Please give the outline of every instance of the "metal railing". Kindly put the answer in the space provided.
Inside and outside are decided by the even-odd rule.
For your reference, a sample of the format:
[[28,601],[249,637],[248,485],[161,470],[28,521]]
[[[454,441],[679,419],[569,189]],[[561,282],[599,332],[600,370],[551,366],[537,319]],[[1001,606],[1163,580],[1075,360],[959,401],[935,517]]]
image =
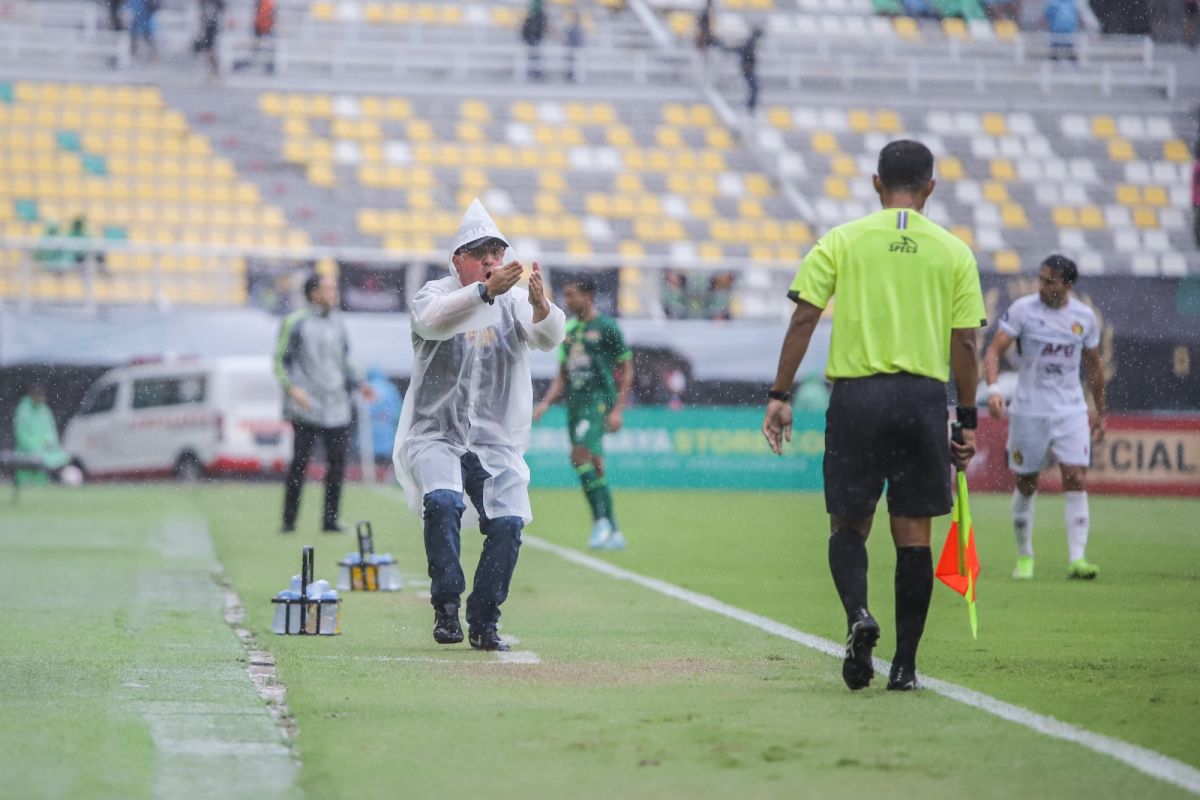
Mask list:
[[[159,244],[70,237],[0,237],[0,306],[10,305],[23,312],[42,306],[70,305],[94,312],[105,306],[145,306],[164,311],[181,304],[227,306],[245,304],[236,298],[247,295],[247,265],[252,263],[292,265],[346,262],[407,270],[409,297],[428,276],[428,269],[441,270],[448,260],[446,251],[395,251],[369,247],[328,247],[284,248],[197,244]],[[749,311],[745,318],[777,317],[781,304],[759,300],[782,297],[798,266],[794,261],[741,258],[706,258],[698,254],[623,256],[615,253],[582,255],[545,250],[535,253],[509,251],[527,264],[536,259],[552,277],[554,269],[636,268],[638,279],[622,285],[640,311],[633,316],[662,317],[659,291],[664,272],[671,270],[700,275],[731,272],[736,276],[737,292]],[[134,268],[114,264],[114,255],[148,256],[149,264]],[[194,257],[186,269],[165,267],[166,257]],[[199,287],[214,300],[207,302],[186,299],[187,290]]]

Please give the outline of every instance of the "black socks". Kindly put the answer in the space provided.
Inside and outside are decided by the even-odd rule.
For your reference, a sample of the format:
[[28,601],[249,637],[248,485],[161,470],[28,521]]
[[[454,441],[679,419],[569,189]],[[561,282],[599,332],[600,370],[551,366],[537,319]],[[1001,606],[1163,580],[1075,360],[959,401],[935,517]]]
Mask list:
[[867,579],[868,557],[864,538],[858,532],[848,529],[838,529],[830,535],[828,549],[829,566],[837,590],[844,606],[848,619],[859,610],[867,608]]
[[897,646],[893,663],[914,667],[917,649],[922,636],[929,607],[933,585],[933,568],[930,547],[905,547],[896,549],[895,596]]

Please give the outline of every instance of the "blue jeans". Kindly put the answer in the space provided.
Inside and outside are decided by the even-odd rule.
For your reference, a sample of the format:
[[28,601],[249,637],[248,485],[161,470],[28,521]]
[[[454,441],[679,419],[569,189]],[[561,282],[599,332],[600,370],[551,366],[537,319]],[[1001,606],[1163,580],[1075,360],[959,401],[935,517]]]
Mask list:
[[[471,629],[497,624],[500,617],[499,607],[506,599],[518,556],[524,522],[520,517],[511,516],[489,519],[484,511],[483,486],[489,476],[475,454],[467,453],[461,458],[463,485],[480,518],[480,532],[486,537],[474,578],[472,591],[467,601],[466,620]],[[424,521],[424,537],[431,588],[431,601],[434,606],[458,605],[466,584],[460,561],[460,544],[461,518],[465,505],[462,493],[444,489],[431,491],[423,497]]]

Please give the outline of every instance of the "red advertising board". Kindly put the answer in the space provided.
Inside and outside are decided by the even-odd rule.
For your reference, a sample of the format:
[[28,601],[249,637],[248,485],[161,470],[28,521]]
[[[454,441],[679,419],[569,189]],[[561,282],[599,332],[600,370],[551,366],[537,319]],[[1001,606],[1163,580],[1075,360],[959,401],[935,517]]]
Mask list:
[[[1200,416],[1159,416],[1118,414],[1109,416],[1105,441],[1094,447],[1088,482],[1089,491],[1100,493],[1177,496],[1200,496]],[[972,462],[968,471],[971,488],[986,491],[1012,491],[1013,480],[1008,468],[1006,451],[1007,421],[981,417],[977,437],[978,456]],[[1061,484],[1058,466],[1054,466],[1042,473],[1040,487],[1049,490],[1060,490]]]

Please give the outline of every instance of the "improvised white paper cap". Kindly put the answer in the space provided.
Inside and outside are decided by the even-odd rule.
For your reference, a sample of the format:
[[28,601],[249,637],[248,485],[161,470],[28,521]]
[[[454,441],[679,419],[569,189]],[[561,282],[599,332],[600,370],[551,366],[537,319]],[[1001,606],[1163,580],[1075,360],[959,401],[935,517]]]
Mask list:
[[507,246],[511,245],[503,234],[477,197],[471,203],[464,216],[453,241],[451,253],[455,252],[464,246],[481,239],[494,238],[501,240]]

